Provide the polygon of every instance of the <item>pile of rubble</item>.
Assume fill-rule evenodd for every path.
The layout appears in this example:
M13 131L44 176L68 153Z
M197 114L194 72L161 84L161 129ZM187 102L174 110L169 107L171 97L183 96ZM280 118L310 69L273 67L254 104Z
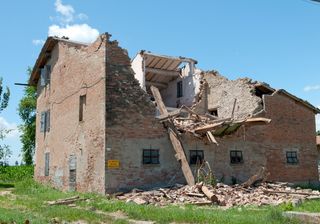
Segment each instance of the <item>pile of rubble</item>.
M262 183L258 186L254 187L245 187L241 185L228 186L219 182L215 187L210 186L206 186L201 183L193 186L177 185L171 188L159 189L147 191L142 191L135 188L132 192L116 196L119 200L123 200L127 202L133 202L139 204L150 204L158 206L163 206L173 204L213 205L223 206L227 208L234 206L244 206L253 205L257 206L266 205L278 205L284 203L291 203L294 205L300 204L302 201L310 199L320 199L320 192L309 189L293 188L288 186L287 183Z

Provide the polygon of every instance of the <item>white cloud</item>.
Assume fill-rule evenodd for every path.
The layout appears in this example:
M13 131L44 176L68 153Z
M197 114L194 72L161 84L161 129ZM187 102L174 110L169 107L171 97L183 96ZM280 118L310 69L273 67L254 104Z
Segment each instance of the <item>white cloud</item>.
M98 30L93 28L86 24L76 24L72 25L61 26L57 25L51 25L49 28L48 35L51 36L56 36L60 37L64 36L69 38L71 40L83 42L88 43L90 43L96 40L99 34Z
M308 92L309 91L320 90L320 85L314 85L312 86L308 86L304 87L304 91Z
M6 129L4 130L10 130L10 132L5 136L8 138L16 138L20 136L21 134L19 129L17 125L18 124L13 123L9 123L4 117L0 117L0 130Z
M32 44L36 46L41 45L42 45L46 42L44 40L40 39L34 39L33 41L32 39Z
M81 20L87 20L88 18L88 16L87 15L83 13L79 13L77 16L77 18L79 18Z
M62 0L55 0L55 9L57 13L57 17L56 17L58 24L54 24L50 26L49 25L48 36L68 37L71 40L88 43L94 42L97 38L99 34L99 31L85 23L79 24L74 23L75 20L87 20L88 16L83 13L76 14L75 10L74 10L73 6L69 5L63 4Z
M73 22L74 18L74 14L75 12L74 8L70 5L64 5L61 0L56 0L55 4L55 8L56 12L60 14L60 18L62 23L69 24L67 23Z

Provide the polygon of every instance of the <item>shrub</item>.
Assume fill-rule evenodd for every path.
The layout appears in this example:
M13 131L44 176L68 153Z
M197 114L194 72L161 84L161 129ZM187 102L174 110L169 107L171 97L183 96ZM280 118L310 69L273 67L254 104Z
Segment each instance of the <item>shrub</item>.
M33 166L28 166L24 165L26 166L0 166L0 182L16 182L24 180L33 178L34 168Z

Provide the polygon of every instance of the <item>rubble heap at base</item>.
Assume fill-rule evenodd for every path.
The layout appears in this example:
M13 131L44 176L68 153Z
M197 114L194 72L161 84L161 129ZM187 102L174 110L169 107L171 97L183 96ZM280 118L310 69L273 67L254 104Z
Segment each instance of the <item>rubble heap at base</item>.
M279 205L285 203L292 203L293 206L300 204L303 200L320 199L320 192L309 189L292 188L287 185L287 183L280 183L263 183L256 187L250 187L246 188L241 185L236 185L230 186L220 183L219 183L214 187L206 186L213 195L213 200L209 200L207 196L201 190L198 185L192 186L177 185L171 188L163 188L147 191L143 191L136 189L130 192L117 197L118 199L139 204L150 204L158 206L165 206L170 204L174 204L178 205L182 204L205 205L217 205L229 208L233 206L247 206L252 205L256 206L269 205Z

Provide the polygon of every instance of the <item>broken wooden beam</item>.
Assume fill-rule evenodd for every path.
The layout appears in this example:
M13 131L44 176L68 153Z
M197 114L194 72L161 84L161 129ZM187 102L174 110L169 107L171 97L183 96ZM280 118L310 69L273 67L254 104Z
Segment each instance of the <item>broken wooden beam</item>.
M195 184L195 180L188 162L181 142L178 138L176 134L173 130L175 128L174 124L170 121L167 122L168 126L168 133L173 147L176 153L176 157L181 163L181 168L188 185L192 186ZM151 91L154 97L160 112L161 117L162 116L167 116L168 112L162 100L161 94L160 94L159 90L155 86L151 86Z
M212 192L204 185L203 186L203 182L199 183L196 186L199 190L203 192L203 193L210 201L215 202L219 202L219 201L216 195Z
M214 144L219 145L212 133L209 131L207 131L207 136L208 138L211 143L216 143Z
M78 196L75 196L73 197L63 199L59 199L55 201L49 201L46 203L50 206L55 205L65 205L72 204L77 201L84 200L86 199L82 199Z
M177 155L175 156L180 160L181 164L181 167L185 178L188 184L188 185L192 186L195 184L195 180L188 162L185 155L184 150L180 141L174 132L170 127L168 130L170 139L174 149Z
M242 183L242 186L246 188L247 187L249 187L253 185L259 181L264 181L268 175L266 171L266 168L265 167L261 167L261 169L255 174L249 178L246 182Z

